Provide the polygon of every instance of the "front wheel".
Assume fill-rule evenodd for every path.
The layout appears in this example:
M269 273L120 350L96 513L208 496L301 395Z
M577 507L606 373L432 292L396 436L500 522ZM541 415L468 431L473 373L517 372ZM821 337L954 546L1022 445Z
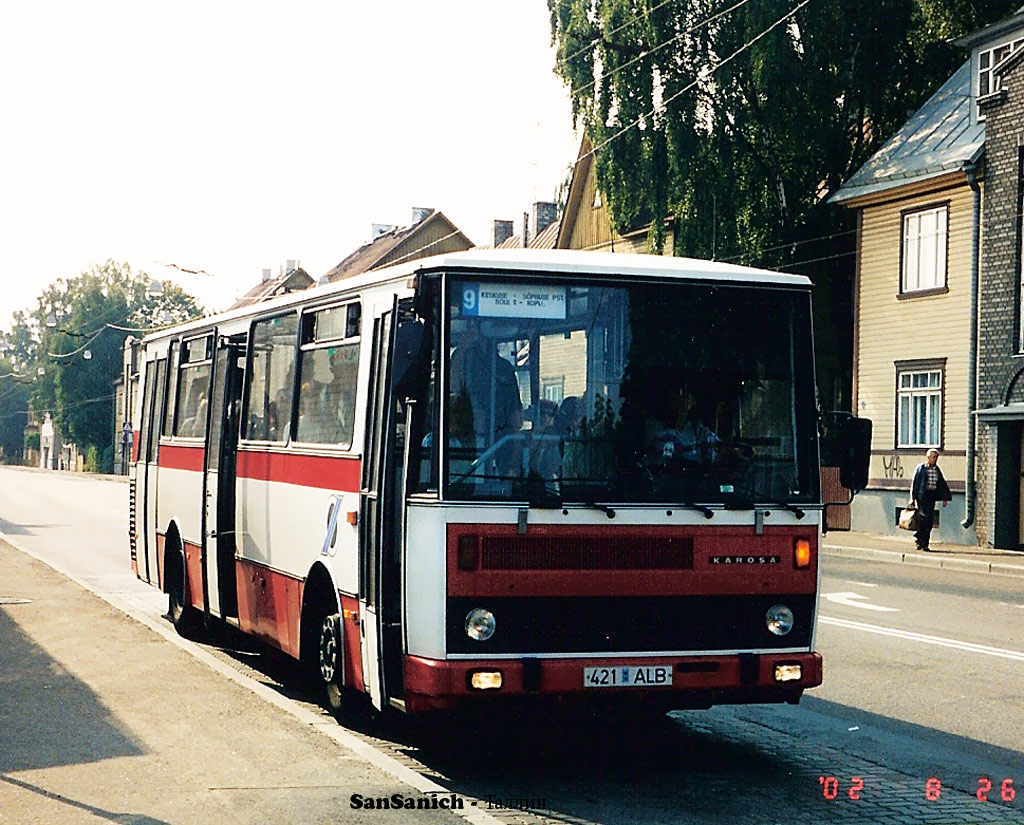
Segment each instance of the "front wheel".
M318 669L324 704L331 713L338 717L342 712L343 702L341 636L341 621L338 612L324 616L321 624L318 648Z

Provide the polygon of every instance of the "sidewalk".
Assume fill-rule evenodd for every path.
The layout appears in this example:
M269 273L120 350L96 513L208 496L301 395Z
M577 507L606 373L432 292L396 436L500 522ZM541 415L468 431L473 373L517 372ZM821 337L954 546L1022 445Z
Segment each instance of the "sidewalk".
M917 550L911 533L901 536L845 531L829 531L823 538L822 548L825 555L875 560L954 570L962 572L997 574L1024 578L1024 553L984 547L932 542L930 551Z
M35 823L134 823L138 825L233 823L257 823L261 825L370 822L370 818L350 808L350 794L376 797L399 793L419 797L409 778L404 782L337 740L348 735L331 717L304 710L305 720L271 705L252 688L229 679L186 650L139 623L44 564L0 540L0 825ZM374 811L373 823L479 823L496 820L478 814L475 820L447 810Z

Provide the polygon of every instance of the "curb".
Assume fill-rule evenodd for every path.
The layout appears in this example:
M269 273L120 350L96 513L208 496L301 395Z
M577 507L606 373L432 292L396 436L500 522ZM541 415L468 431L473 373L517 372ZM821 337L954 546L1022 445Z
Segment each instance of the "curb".
M924 555L920 553L896 551L862 547L822 544L822 549L825 555L894 563L902 563L916 566L951 570L960 572L981 573L1013 577L1024 578L1024 565L1003 563L959 558L944 558L940 555Z

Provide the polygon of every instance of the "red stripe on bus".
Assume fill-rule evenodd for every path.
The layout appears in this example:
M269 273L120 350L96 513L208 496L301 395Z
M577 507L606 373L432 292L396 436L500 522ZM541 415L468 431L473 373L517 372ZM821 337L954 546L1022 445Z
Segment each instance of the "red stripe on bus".
M278 647L297 659L299 655L299 638L303 581L248 560L237 559L236 566L239 620L240 627L244 632L251 633Z
M132 430L132 463L137 463L139 459L140 437L140 430Z
M194 607L200 610L204 610L204 601L202 580L201 547L197 544L186 541L184 542L187 586L188 590L187 601Z
M654 656L630 658L627 663L632 666L657 665L673 667L701 663L707 667L699 669L681 668L674 673L672 687L628 688L631 696L647 695L653 697L666 694L681 699L688 694L709 694L713 702L746 701L778 701L785 692L793 693L822 684L822 657L816 653L766 653L758 656L756 682L747 683L742 679L739 656L658 657ZM514 659L438 660L406 655L403 662L404 670L406 709L410 712L456 707L458 699L476 695L483 701L496 699L501 696L525 694L523 662ZM618 689L584 688L583 667L622 667L623 659L589 658L539 659L539 687L529 691L533 695L559 695L567 698L615 694ZM497 690L473 690L469 684L469 675L474 671L498 671L502 673L502 687ZM781 684L774 681L774 666L781 663L802 665L802 680Z
M166 468L202 472L204 468L205 449L203 445L192 445L162 444L159 450L159 467Z
M692 567L651 569L589 567L565 568L540 563L534 568L483 569L478 553L476 570L459 569L459 536L507 537L513 545L518 534L514 524L463 524L447 526L447 595L452 596L584 596L759 595L773 593L814 594L817 583L817 533L806 528L784 527L766 528L762 536L755 535L752 527L727 526L698 528L633 525L611 525L595 530L577 525L530 525L527 537L548 538L556 548L561 537L578 545L593 536L595 546L619 535L624 540L645 537L653 543L666 539L693 540ZM796 537L808 539L812 549L809 567L795 569L793 544Z
M341 596L344 651L344 676L345 684L360 692L365 692L366 688L363 677L361 654L361 638L359 620L359 605L355 596Z
M359 458L318 456L288 453L238 450L237 476L241 478L287 483L303 486L335 490L358 491L360 487L360 462Z

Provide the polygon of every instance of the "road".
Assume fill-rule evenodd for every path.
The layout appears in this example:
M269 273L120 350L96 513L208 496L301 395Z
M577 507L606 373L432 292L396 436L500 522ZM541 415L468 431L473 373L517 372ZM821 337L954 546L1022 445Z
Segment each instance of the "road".
M442 734L395 720L353 720L348 733L386 759L394 759L456 793L494 801L493 812L507 822L894 822L1024 822L1024 798L1016 797L1018 783L1024 790L1024 714L1020 714L1024 674L1024 580L825 556L817 648L825 657L825 685L807 694L799 706L760 706L677 712L650 724L611 719L568 722L562 717L525 723L516 717L464 723ZM127 568L127 488L123 482L0 468L0 530L26 549L102 593L120 597L158 622L166 606L164 597L133 579ZM196 648L227 666L238 677L271 686L279 700L271 714L289 706L313 708L294 669L280 657L259 649L224 650L207 644ZM501 799L530 805L532 813L500 810Z

